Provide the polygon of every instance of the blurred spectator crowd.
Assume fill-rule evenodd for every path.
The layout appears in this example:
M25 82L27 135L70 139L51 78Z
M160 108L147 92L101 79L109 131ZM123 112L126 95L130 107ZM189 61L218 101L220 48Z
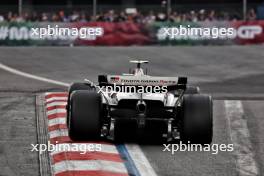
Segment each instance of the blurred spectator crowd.
M174 11L167 15L163 12L155 12L151 11L147 13L142 13L135 10L134 12L127 12L123 11L119 12L115 12L114 10L110 10L104 13L101 13L94 17L90 15L83 11L74 11L68 14L63 11L60 11L56 13L44 13L46 12L40 13L33 12L31 13L23 13L20 17L17 13L9 12L6 14L0 14L0 22L8 21L9 22L87 22L92 21L115 22L122 22L129 21L139 23L149 23L166 21L177 22L186 22L209 21L233 21L242 19L242 15L238 13L233 13L221 11L222 12L216 12L215 10L211 10L207 11L207 10L202 9L197 11L193 10L188 12L180 12ZM247 14L247 20L256 20L257 16L254 9L250 9Z

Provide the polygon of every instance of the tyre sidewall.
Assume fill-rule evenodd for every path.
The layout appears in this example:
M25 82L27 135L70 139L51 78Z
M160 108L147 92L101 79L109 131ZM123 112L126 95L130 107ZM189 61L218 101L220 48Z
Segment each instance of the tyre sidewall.
M182 109L181 130L181 138L182 138L184 142L199 143L203 144L207 143L211 143L213 131L212 132L213 127L212 120L213 122L212 116L213 118L212 107L212 101L211 96L198 94L194 94L196 95L184 95L183 100Z

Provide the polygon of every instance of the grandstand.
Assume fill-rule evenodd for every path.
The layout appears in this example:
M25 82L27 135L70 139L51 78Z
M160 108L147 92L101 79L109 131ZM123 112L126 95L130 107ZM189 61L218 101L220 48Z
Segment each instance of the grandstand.
M242 0L160 0L113 0L109 1L101 0L93 0L89 1L85 0L62 0L58 1L50 0L1 0L0 3L1 8L0 17L0 21L43 21L66 22L71 22L76 21L80 22L93 21L108 21L113 22L128 21L132 21L140 23L146 23L154 21L170 21L174 22L191 21L212 21L216 20L221 21L230 21L246 19L247 20L251 20L262 19L264 15L264 3L260 0L251 0L247 2L244 0L244 8Z
M32 0L0 0L0 45L16 46L18 45L29 46L33 45L42 46L109 46L150 45L214 45L247 44L264 44L264 5L263 0L150 0L113 0L109 1L103 0ZM60 28L66 28L70 30L84 28L96 27L103 31L99 37L74 38L70 35L47 35L43 38L32 36L32 29L45 29L50 26ZM203 37L199 34L173 37L164 32L165 29L180 28L181 26L195 28L216 29L216 30L232 28L234 32L228 40L222 36L216 39L212 39Z

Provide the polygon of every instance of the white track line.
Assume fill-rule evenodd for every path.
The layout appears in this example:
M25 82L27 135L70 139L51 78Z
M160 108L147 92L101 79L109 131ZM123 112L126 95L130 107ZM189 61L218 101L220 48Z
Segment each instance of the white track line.
M46 108L57 106L66 106L67 104L67 102L53 102L51 103L47 103Z
M247 124L247 119L246 121L245 116L243 108L241 101L225 101L226 113L226 115L227 121L232 143L234 144L234 154L236 158L236 165L238 173L239 176L255 176L259 175L259 170L256 162L254 158L254 155L251 141L250 140L250 135Z
M68 87L70 86L70 84L54 80L42 77L27 73L23 72L13 68L7 66L1 63L0 64L0 68L11 73L21 76L36 80L49 83L58 85Z
M68 136L68 129L60 129L52 131L49 132L50 138L50 139L58 137Z
M48 111L47 112L47 116L52 115L59 113L65 113L66 115L66 108L59 108L57 109L52 110Z
M48 120L48 126L51 127L49 126L60 125L65 125L66 123L66 117L58 117L60 118L56 118Z
M66 93L64 92L47 92L46 91L45 96L57 94L61 94L64 95ZM57 96L56 95L56 97L57 97Z
M138 145L134 144L127 144L125 145L129 153L129 154L134 162L141 176L157 176L157 175L154 170L150 164L148 160Z
M46 102L49 102L57 100L65 100L65 101L69 98L67 97L54 97L46 99Z

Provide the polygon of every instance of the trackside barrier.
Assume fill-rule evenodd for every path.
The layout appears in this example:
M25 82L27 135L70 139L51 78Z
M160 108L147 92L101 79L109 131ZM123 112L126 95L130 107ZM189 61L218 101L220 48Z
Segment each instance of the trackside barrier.
M0 23L0 45L7 46L15 46L19 45L26 46L54 46L120 46L143 45L213 45L240 44L238 45L251 44L260 44L264 43L264 20L260 20L256 21L240 21L230 22L226 21L222 22L217 21L211 22L196 22L174 23L158 22L150 24L138 24L130 22L121 22L117 23L103 22L89 22L83 23L79 22L75 23L46 23L42 22L38 23L28 22L22 23L6 22ZM224 28L226 29L233 28L232 36L225 37L205 37L200 35L200 33L196 33L189 35L178 35L177 31L182 27L189 28L195 28L210 29L209 34L217 34ZM46 35L48 30L50 35ZM183 30L183 34L187 33ZM61 30L60 33L57 31Z

